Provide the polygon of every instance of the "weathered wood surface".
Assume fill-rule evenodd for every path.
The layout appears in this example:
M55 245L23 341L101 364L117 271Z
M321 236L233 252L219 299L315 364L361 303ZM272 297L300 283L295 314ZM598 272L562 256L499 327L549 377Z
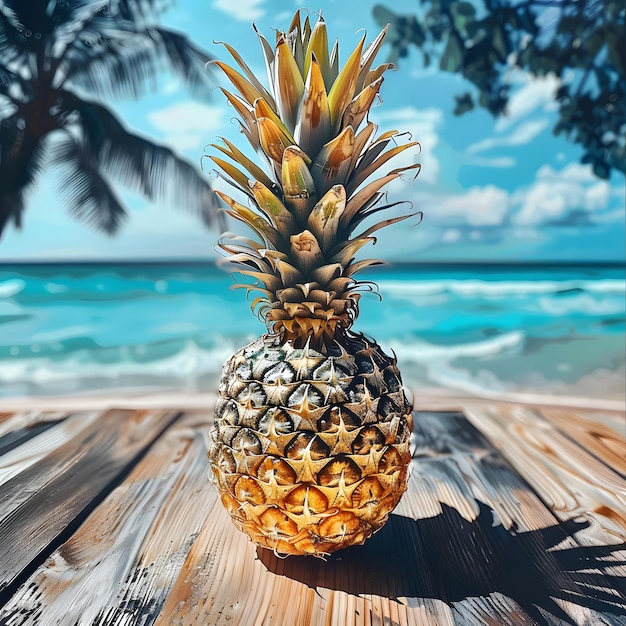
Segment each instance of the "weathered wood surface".
M626 540L626 481L608 466L550 423L543 419L541 411L520 407L496 411L488 407L468 410L468 415L472 422L489 433L492 440L502 455L534 489L557 518L562 521L577 518L585 519L591 526L587 531L576 535L584 545L624 544Z
M588 415L580 414L579 412L554 409L544 409L540 413L556 426L563 433L585 447L587 451L622 475L626 477L626 422L614 416L595 413Z
M474 404L463 412L417 412L412 443L413 465L409 489L386 526L363 546L341 552L324 561L308 557L277 558L273 553L255 548L231 523L206 477L206 435L212 418L210 411L140 411L28 412L0 414L0 625L222 625L348 626L393 625L626 625L626 442L620 430L623 415Z
M34 560L38 558L65 531L80 519L81 514L96 500L163 431L176 416L170 412L126 411L109 411L90 422L72 438L3 484L0 502L0 594L13 584Z

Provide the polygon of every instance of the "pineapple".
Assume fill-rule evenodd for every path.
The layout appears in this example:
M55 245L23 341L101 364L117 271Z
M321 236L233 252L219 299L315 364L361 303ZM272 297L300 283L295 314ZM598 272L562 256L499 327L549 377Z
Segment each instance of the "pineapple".
M372 283L355 279L356 272L381 261L355 259L355 252L373 240L375 230L410 216L389 218L353 236L362 220L393 205L381 205L384 185L419 164L391 171L369 183L367 179L390 159L418 143L396 144L397 130L379 135L367 116L390 64L372 65L387 32L385 28L366 49L362 38L340 71L337 42L329 53L326 25L321 15L313 26L297 12L287 32L278 32L274 47L257 31L270 78L267 90L233 47L225 44L241 71L217 61L239 94L222 90L241 118L241 130L258 153L266 158L264 170L226 139L213 147L222 154L212 156L220 175L247 197L247 206L218 191L231 216L251 227L258 239L225 233L218 243L225 259L244 280L240 287L260 293L251 306L267 325L268 332L233 355L223 368L209 450L211 476L234 523L258 545L282 555L323 555L364 541L384 524L405 490L410 459L411 405L403 389L396 362L374 341L350 330L359 312L360 291L377 289Z

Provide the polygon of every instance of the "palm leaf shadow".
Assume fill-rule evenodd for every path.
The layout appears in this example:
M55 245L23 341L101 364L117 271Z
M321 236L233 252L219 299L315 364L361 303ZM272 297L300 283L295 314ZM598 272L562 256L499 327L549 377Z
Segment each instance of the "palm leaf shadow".
M325 561L311 557L279 559L269 550L257 549L258 557L269 571L300 581L313 589L318 586L343 591L354 595L373 594L391 598L435 598L451 604L472 597L482 597L498 592L512 599L538 624L556 624L548 619L551 615L570 624L576 624L555 600L562 600L606 614L622 615L626 613L626 578L611 574L611 568L626 563L617 553L626 550L626 545L558 547L563 541L589 526L589 522L571 521L528 532L509 531L500 524L494 524L495 512L483 503L478 502L479 516L470 522L452 508L442 503L442 513L435 517L416 520L393 514L386 525L362 546L348 549L333 555Z

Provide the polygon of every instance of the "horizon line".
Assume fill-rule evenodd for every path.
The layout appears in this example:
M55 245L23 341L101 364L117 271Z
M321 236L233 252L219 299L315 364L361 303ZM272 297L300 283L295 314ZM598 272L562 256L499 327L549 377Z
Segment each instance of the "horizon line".
M487 267L491 266L526 267L615 267L626 268L626 259L604 260L551 260L547 259L539 260L508 260L488 259L480 260L474 259L472 260L428 260L406 261L383 261L381 266L372 266L368 269L375 270L379 267L416 267L439 266L475 266ZM217 259L204 258L138 259L94 259L40 260L36 259L30 260L19 259L7 260L0 260L0 267L6 266L27 265L142 265L148 266L163 265L206 265L216 265Z

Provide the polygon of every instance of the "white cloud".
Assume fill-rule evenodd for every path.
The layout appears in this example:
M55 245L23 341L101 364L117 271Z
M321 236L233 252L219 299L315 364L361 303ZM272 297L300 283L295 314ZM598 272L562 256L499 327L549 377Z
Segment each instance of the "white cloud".
M262 7L265 0L214 0L213 7L231 16L237 20L247 22L260 18L266 13Z
M506 115L500 117L495 125L496 131L502 131L508 128L517 121L527 116L537 109L548 111L554 110L557 106L554 100L555 93L560 85L559 79L553 74L549 74L543 77L534 77L526 74L518 81L522 82L522 86L513 92L509 100L506 111ZM512 82L518 82L515 78Z
M610 189L608 183L605 181L598 181L589 187L588 187L584 195L585 208L593 211L602 208L607 205L610 197Z
M179 150L189 150L198 149L214 139L213 134L224 128L227 111L225 106L208 105L190 101L183 101L161 109L153 111L147 114L148 121L161 133L161 140L175 147Z
M439 109L432 108L423 110L419 110L413 107L406 107L379 112L374 108L369 119L379 125L381 133L394 129L400 132L409 132L412 140L420 142L421 152L407 150L400 156L392 161L394 168L408 165L412 163L421 162L423 166L419 176L419 181L433 184L437 182L440 169L439 161L434 154L434 150L439 141L438 128L443 123L443 112Z
M523 122L508 135L490 137L469 146L467 150L467 154L474 154L488 150L496 147L505 146L517 146L524 145L530 142L542 132L545 130L549 123L547 119L537 119Z
M509 206L509 197L507 192L491 184L484 187L472 187L462 194L449 197L442 200L438 205L436 209L437 218L443 221L458 217L471 226L496 226L501 224L506 216Z
M469 165L492 168L507 168L514 167L517 163L516 159L509 157L497 157L491 158L477 157L468 158L467 164Z
M590 219L596 219L595 214L607 208L612 194L610 184L606 181L600 180L594 176L589 166L576 163L571 163L558 172L549 165L544 165L537 172L535 182L528 188L518 191L514 196L514 202L520 205L520 210L514 218L514 222L521 225L538 225L543 223L564 220L573 212L585 211Z
M163 87L161 91L162 95L170 95L179 92L182 88L182 84L179 78L175 77L168 81Z
M460 231L456 229L447 229L442 233L441 238L442 243L454 243L458 241L463 237Z

